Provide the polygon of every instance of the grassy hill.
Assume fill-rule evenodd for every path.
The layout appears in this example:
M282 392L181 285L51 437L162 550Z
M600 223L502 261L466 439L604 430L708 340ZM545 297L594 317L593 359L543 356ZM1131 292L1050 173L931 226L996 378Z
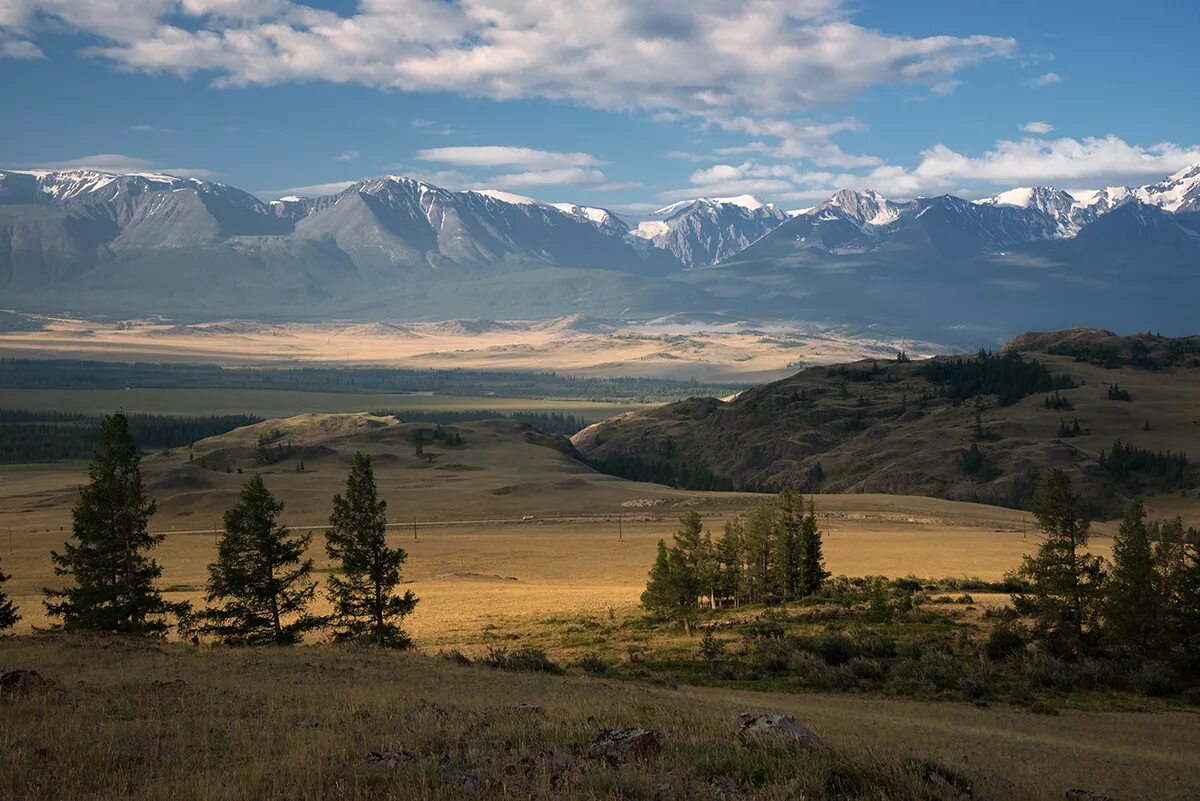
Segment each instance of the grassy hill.
M617 475L702 488L763 488L787 485L825 492L876 492L920 495L1024 507L1041 472L1054 466L1068 470L1096 514L1110 515L1132 494L1190 492L1198 477L1194 464L1158 454L1187 452L1200 457L1200 347L1194 339L1170 339L1148 335L1121 338L1106 332L1077 332L1019 337L1002 356L943 357L921 362L873 360L833 367L816 367L742 393L730 401L696 398L613 418L581 431L572 442L592 465ZM1117 440L1136 449L1109 460Z

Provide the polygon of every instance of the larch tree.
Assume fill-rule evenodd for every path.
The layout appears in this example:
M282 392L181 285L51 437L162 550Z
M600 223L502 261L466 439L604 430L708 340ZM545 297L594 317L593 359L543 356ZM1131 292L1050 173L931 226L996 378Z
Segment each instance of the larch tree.
M792 490L784 489L778 497L777 502L779 508L778 521L775 531L774 556L772 567L772 587L779 600L787 602L796 599L801 593L801 533L804 515L804 507L803 498Z
M691 630L690 622L697 605L697 597L695 577L691 573L683 556L678 547L668 548L664 540L660 540L655 561L650 571L647 586L641 597L643 608L682 622L686 633L690 636Z
M332 619L335 641L356 641L389 648L409 648L412 643L399 622L413 610L418 600L410 590L399 596L395 591L401 580L400 569L408 557L403 548L389 548L386 542L386 501L378 498L376 482L369 457L357 452L351 467L345 494L334 496L329 528L326 532L326 550L329 558L340 566L340 572L329 576L327 589L334 611Z
M0 631L12 628L21 618L15 605L2 589L3 585L11 576L4 573L0 569Z
M325 620L309 613L308 608L315 594L316 584L311 578L312 561L304 556L312 535L294 536L276 520L284 507L267 489L261 477L256 475L244 483L238 502L224 513L224 534L218 546L218 558L210 565L202 629L230 645L291 644L301 640L305 632L324 625Z
M1072 492L1068 476L1059 468L1048 472L1035 492L1032 510L1043 539L1035 555L1026 555L1016 575L1028 584L1028 588L1013 597L1015 610L1031 619L1037 633L1063 652L1082 659L1086 643L1086 636L1095 625L1100 606L1103 573L1101 559L1087 552L1090 523L1077 496Z
M45 589L47 613L61 620L61 629L157 635L166 632L168 615L184 613L185 605L168 603L156 587L162 568L146 553L164 540L164 535L149 532L148 523L156 504L145 493L137 451L125 415L119 411L104 418L99 431L97 451L89 466L89 483L83 488L72 513L72 539L66 542L62 551L50 553L56 575L70 579L72 584L61 589Z
M803 596L808 596L817 592L829 575L825 568L823 554L822 534L819 528L814 504L810 498L806 512L801 520L799 539L799 593Z
M1181 519L1177 517L1162 524L1159 531L1159 542L1155 554L1161 577L1164 599L1164 645L1172 651L1174 657L1185 671L1200 671L1200 531L1193 528L1185 528Z
M1164 615L1164 598L1151 540L1151 528L1147 523L1144 503L1139 497L1129 504L1113 542L1112 565L1105 582L1103 611L1106 634L1110 642L1119 650L1147 657L1158 642Z

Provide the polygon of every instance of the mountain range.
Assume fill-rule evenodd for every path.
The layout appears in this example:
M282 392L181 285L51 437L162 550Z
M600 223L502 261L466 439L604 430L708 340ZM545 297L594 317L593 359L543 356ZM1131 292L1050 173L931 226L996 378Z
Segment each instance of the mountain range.
M790 214L753 196L694 199L671 204L633 225L607 209L566 203L550 204L500 191L454 191L402 176L371 177L333 195L263 201L246 192L218 182L149 173L120 175L88 170L48 171L0 170L0 307L27 311L204 318L238 316L264 319L493 317L534 318L581 312L631 318L664 313L721 313L744 318L778 317L886 327L923 336L985 331L997 336L1029 328L1096 323L1117 327L1181 330L1193 325L1200 270L1200 175L1199 163L1154 184L1073 193L1046 187L1017 188L974 202L950 195L897 202L874 192L840 191L820 205Z

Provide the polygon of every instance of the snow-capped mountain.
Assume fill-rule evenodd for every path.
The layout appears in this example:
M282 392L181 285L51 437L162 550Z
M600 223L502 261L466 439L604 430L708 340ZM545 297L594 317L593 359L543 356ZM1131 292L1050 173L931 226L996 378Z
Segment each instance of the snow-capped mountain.
M1081 204L1067 192L1053 188L1036 186L1016 188L999 193L990 197L975 202L984 206L1005 206L1018 208L1035 209L1054 221L1054 235L1062 237L1074 236L1084 224L1094 219L1095 214L1090 207Z
M126 314L321 316L561 316L570 312L622 317L639 309L656 314L709 311L810 316L838 321L897 314L897 300L913 318L992 314L995 292L1026 292L1010 298L1010 307L1029 310L1028 328L1040 319L1056 324L1058 307L1029 295L1057 280L1056 295L1098 310L1127 293L1153 293L1142 277L1154 274L1174 288L1171 299L1147 294L1146 309L1193 297L1189 275L1200 281L1200 163L1150 185L1069 192L1046 187L1017 188L975 202L948 195L897 202L873 191L844 191L791 215L753 196L694 199L665 206L633 228L609 209L570 203L549 203L498 190L454 191L399 175L365 179L340 192L316 197L288 196L267 202L223 183L153 173L120 175L89 170L0 172L0 296L8 308ZM957 286L952 306L940 287Z
M840 190L824 203L814 208L820 210L831 207L841 209L852 219L860 223L873 226L882 226L893 222L899 218L905 209L904 205L896 203L885 198L877 191L871 190L860 192L849 190Z
M669 252L686 267L710 265L734 255L788 218L775 204L766 203L751 194L728 198L700 198L678 202L657 210L629 232L631 237L647 241L653 248Z
M1200 163L1196 163L1178 171L1163 181L1141 187L1133 191L1138 200L1149 205L1157 206L1171 213L1183 213L1200 212Z

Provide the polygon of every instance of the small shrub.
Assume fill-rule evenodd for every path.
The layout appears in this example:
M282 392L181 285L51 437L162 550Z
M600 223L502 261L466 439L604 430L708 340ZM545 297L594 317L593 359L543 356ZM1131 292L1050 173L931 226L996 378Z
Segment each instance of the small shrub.
M1024 652L1026 645L1026 640L1022 631L1014 626L1001 625L992 629L986 641L985 650L988 658L994 661L999 661L1015 653Z
M523 648L510 653L505 648L491 648L486 656L477 660L478 664L485 666L504 670L526 672L544 672L556 674L560 674L564 672L560 666L550 660L544 651L534 648Z
M579 662L579 667L586 673L593 675L605 675L608 671L608 665L598 655L594 654L588 654L581 658Z
M1160 662L1149 661L1142 664L1130 677L1130 686L1136 692L1142 695L1153 697L1164 697L1173 694L1175 690L1175 676L1169 666Z

